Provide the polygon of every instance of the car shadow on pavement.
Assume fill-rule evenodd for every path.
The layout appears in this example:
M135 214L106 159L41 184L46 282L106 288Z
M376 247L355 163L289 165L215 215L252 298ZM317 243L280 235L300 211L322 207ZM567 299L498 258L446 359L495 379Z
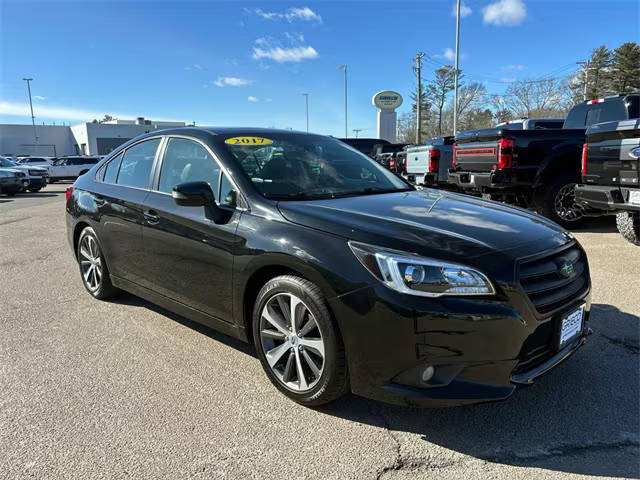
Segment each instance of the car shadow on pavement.
M387 405L352 395L317 410L322 413L388 429L398 445L398 458L391 469L402 469L404 464L414 472L423 466L426 474L441 463L444 469L452 462L451 454L443 451L438 455L438 446L492 463L588 475L633 478L640 477L639 449L640 443L638 406L640 401L640 371L638 364L640 318L609 305L592 305L591 326L594 331L586 345L572 357L538 380L530 387L519 389L505 402L446 409L420 409ZM428 447L410 436L401 436L400 431L418 434L422 440L437 445Z
M211 338L212 339L253 357L257 358L253 346L240 340L214 330L196 322L194 322L143 299L127 292L121 292L123 293L109 301L113 303L123 305L146 308L181 324Z
M614 215L609 215L611 216L591 217L587 218L583 224L576 228L570 228L570 232L579 232L602 233L613 233L617 232L616 220Z
M25 198L46 197L56 197L65 192L61 191L47 191L46 193L42 192L22 193L18 194L20 198Z

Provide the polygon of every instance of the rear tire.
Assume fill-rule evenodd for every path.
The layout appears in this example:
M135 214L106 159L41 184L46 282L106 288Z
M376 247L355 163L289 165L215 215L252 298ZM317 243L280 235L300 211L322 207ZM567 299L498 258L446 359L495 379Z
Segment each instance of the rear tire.
M83 284L89 293L97 299L104 300L112 297L120 293L120 290L113 286L111 282L109 273L99 241L95 232L91 227L85 227L79 237L76 255Z
M270 380L283 394L302 405L315 406L326 404L345 394L349 389L347 366L342 339L319 288L307 280L294 276L287 275L277 277L269 281L259 292L255 302L252 321L254 344L264 370ZM290 319L292 309L294 318L293 327Z
M616 220L618 230L623 237L631 243L637 246L640 246L640 212L630 212L625 211L617 213Z
M37 188L29 188L28 190L33 193L36 193L40 191L41 189L41 187Z
M568 173L560 175L551 181L539 195L539 208L541 214L566 228L575 228L580 226L585 220L585 208L575 201L575 187L580 181L576 175Z

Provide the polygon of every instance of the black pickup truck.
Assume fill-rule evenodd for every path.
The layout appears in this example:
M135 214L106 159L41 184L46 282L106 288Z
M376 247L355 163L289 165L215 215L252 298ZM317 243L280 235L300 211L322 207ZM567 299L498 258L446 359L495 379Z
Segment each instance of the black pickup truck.
M640 94L612 96L576 104L570 111L561 129L515 130L501 127L489 129L461 132L455 138L453 167L450 171L449 182L467 193L488 195L491 199L513 203L526 208L534 208L545 216L566 227L575 227L588 215L594 214L583 204L575 200L575 186L580 183L581 153L585 138L585 131L588 126L602 122L638 118Z
M640 120L625 120L627 121L599 123L588 128L586 134L586 142L583 147L582 160L582 185L576 186L576 200L604 214L615 214L619 232L632 243L640 246Z

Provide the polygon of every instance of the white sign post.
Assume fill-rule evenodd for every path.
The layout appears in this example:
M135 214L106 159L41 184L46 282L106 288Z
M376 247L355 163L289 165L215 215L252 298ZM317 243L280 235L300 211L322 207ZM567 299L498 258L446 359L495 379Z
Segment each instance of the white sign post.
M377 138L384 139L392 143L396 142L397 113L395 111L402 103L403 99L399 93L392 91L382 91L375 94L372 98L372 102L375 107L379 109L377 116Z

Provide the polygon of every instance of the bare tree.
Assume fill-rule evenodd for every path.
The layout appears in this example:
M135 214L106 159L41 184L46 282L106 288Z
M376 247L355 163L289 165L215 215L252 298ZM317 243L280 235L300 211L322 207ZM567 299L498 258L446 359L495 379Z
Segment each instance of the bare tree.
M464 85L458 90L458 103L457 116L462 127L466 130L466 114L470 111L478 107L486 102L486 87L483 83L477 82L471 82Z
M566 86L562 81L554 79L546 79L542 80L522 80L511 83L507 88L505 94L501 96L493 95L492 102L495 111L509 111L514 118L525 117L532 118L560 114L565 113L566 93Z
M445 65L435 71L435 76L434 80L430 82L426 89L426 94L437 110L438 120L438 135L442 135L443 129L443 110L447 101L448 95L454 88L455 84L455 69L450 65ZM462 76L459 72L458 76L459 80Z

